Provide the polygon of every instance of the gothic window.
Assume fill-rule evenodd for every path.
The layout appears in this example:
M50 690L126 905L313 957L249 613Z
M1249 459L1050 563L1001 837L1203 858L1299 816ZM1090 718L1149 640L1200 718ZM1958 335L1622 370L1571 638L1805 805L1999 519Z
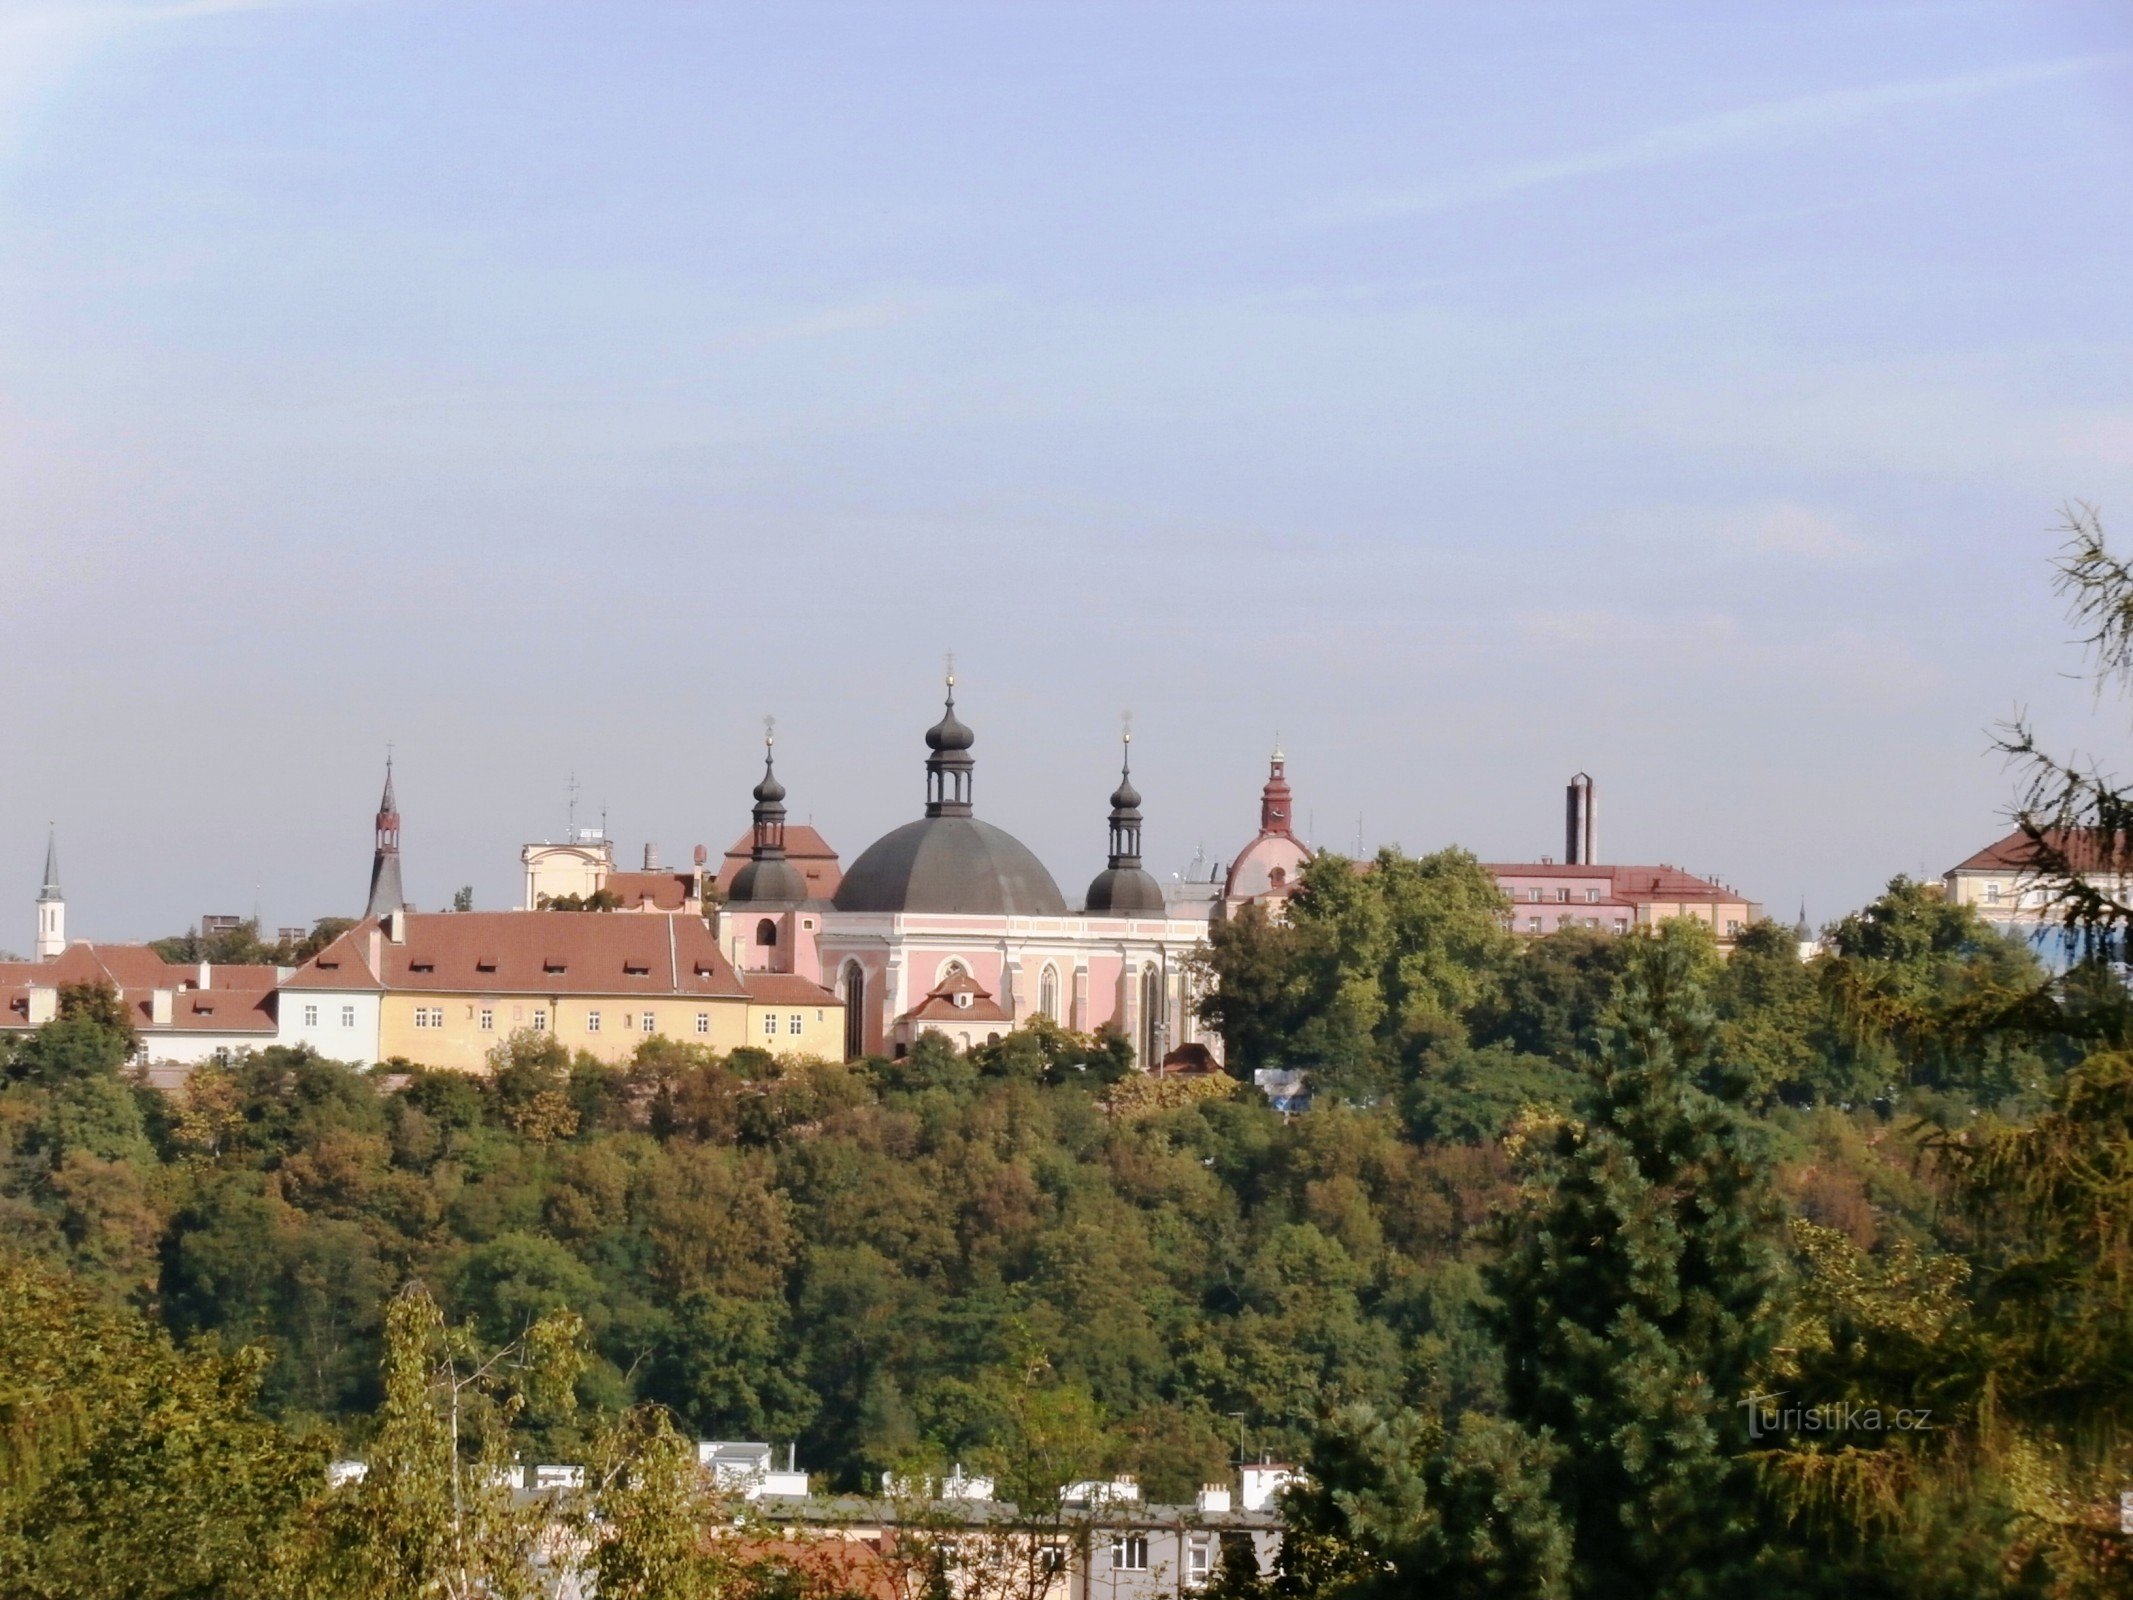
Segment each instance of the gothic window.
M846 1009L845 1024L845 1055L847 1060L856 1060L865 1053L865 1022L866 982L863 968L857 962L846 965L842 990Z
M1043 968L1040 979L1039 998L1039 1009L1044 1016L1055 1022L1060 1020L1059 976L1055 968L1048 965Z
M1144 1070L1152 1071L1161 1063L1164 1035L1161 976L1152 964L1143 971L1141 986L1142 1036L1141 1063Z

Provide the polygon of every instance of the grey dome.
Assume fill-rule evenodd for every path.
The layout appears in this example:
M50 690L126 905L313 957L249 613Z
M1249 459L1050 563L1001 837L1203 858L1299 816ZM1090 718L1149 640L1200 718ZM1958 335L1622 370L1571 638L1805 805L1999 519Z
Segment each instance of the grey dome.
M1163 915L1167 908L1160 885L1149 873L1137 866L1112 866L1099 873L1089 887L1086 902L1087 912L1099 915Z
M725 903L729 905L791 905L810 899L810 890L801 872L780 855L775 857L753 859L741 868L732 881Z
M899 827L867 847L845 873L832 901L839 911L1044 915L1065 916L1068 908L1052 876L1026 847L1002 829L969 816L930 816Z

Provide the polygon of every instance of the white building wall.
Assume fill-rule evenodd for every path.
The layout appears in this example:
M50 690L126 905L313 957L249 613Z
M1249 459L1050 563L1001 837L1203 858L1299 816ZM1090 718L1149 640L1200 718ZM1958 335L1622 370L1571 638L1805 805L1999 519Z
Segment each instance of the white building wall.
M273 1041L288 1046L306 1046L329 1059L370 1066L378 1061L381 1039L382 996L376 992L352 991L296 990L284 988L280 994L278 1029Z

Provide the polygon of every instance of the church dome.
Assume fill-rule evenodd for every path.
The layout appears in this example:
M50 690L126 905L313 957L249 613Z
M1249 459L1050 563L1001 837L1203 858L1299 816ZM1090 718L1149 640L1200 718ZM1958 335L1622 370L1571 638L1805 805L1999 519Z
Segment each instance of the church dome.
M727 893L725 903L731 906L752 905L795 904L808 900L811 892L802 873L789 860L779 857L753 859L736 874Z
M1086 910L1092 915L1165 915L1167 908L1161 887L1151 874L1139 867L1112 866L1099 873L1092 882L1087 893Z
M1004 830L970 816L931 815L897 828L868 847L848 868L832 902L838 911L1064 916L1068 913L1062 894L1048 871L1028 848Z

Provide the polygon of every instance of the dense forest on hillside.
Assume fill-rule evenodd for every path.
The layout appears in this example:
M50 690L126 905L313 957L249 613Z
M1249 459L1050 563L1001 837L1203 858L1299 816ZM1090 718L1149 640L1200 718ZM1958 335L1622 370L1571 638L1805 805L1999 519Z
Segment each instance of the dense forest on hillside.
M1688 923L1644 940L1565 932L1521 950L1502 930L1479 866L1455 853L1315 864L1287 926L1243 918L1215 940L1220 1020L1239 1058L1316 1065L1317 1104L1287 1123L1236 1079L1152 1081L1125 1073L1116 1043L1039 1027L963 1056L931 1037L903 1060L834 1064L649 1041L626 1070L570 1058L549 1038L514 1039L489 1076L348 1067L278 1048L199 1073L169 1099L127 1080L124 1023L95 991L69 994L61 1018L8 1049L0 1105L6 1235L104 1306L149 1317L185 1350L257 1351L256 1408L322 1448L360 1453L380 1423L382 1334L397 1290L419 1281L479 1345L506 1348L550 1311L580 1318L587 1354L571 1406L526 1407L510 1419L510 1450L526 1459L579 1461L633 1402L658 1402L686 1435L797 1441L802 1462L847 1489L898 1466L993 1459L1030 1384L1088 1424L1082 1473L1137 1472L1152 1498L1184 1499L1242 1453L1315 1462L1321 1483L1361 1474L1355 1494L1317 1507L1329 1549L1417 1539L1476 1560L1435 1506L1502 1498L1445 1478L1495 1471L1536 1501L1676 1495L1661 1521L1702 1527L1713 1493L1740 1501L1727 1560L1769 1559L1756 1528L1844 1530L1815 1507L1881 1506L1890 1526L1842 1552L1849 1582L1883 1549L1889 1593L2037 1578L2066 1585L2097 1566L2110 1460L2051 1430L2079 1386L2123 1377L2123 1280L2081 1281L2086 1251L2114 1249L2055 1187L2064 1227L2022 1203L2033 1157L2120 1179L2128 1153L2124 1002L2113 985L2051 984L2021 947L1900 878L1803 966L1786 929L1755 927L1727 961ZM1693 1373L1734 1396L1777 1390L1931 1410L1930 1435L1765 1440L1759 1465L1719 1426L1650 1481L1572 1485L1550 1464L1612 1392L1616 1434ZM1505 1560L1562 1565L1577 1519L1551 1509ZM1649 1142L1590 1172L1592 1118ZM1547 1315L1589 1296L1585 1338L1542 1337ZM1644 1341L1618 1316L1642 1304Z

